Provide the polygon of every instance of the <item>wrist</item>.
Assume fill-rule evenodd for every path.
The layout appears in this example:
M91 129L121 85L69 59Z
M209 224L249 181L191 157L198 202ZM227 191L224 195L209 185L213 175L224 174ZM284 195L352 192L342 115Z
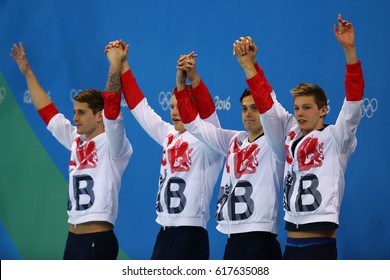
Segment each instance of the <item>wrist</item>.
M201 79L200 79L199 75L196 75L190 78L189 76L189 79L193 88L197 87L199 84Z
M113 63L115 64L111 64L111 68L113 72L117 72L120 73L121 71L121 63Z
M257 73L256 69L254 65L255 64L243 64L245 65L241 65L243 70L245 73L247 79L249 79L256 75Z
M354 47L350 47L348 48L344 48L344 51L346 59L347 64L353 64L357 62L358 60L356 50Z
M189 76L188 78L191 83L197 81L201 80L200 79L199 75L195 74L197 75Z
M29 76L33 75L33 72L31 68L29 66L26 70L22 71L22 74L25 76Z
M123 74L127 72L129 69L130 71L130 67L127 60L125 61L123 61L121 65L121 74Z

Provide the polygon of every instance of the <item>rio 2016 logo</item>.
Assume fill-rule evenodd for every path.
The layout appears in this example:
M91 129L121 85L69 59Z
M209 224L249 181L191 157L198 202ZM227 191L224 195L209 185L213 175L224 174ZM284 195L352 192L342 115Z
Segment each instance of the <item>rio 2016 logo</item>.
M168 110L170 106L170 100L172 97L172 93L170 92L166 92L162 91L159 93L158 100L158 101L164 111ZM230 96L228 97L224 100L219 96L215 96L214 99L214 103L216 107L216 110L227 110L227 111L231 109Z
M28 91L27 89L24 93L23 99L23 103L28 104L32 104L32 100L31 97L29 89ZM47 95L51 100L51 92L49 91L45 93L47 94Z
M224 100L219 97L220 96L216 96L214 97L214 101L216 108L216 110L224 110L229 111L231 109L230 96L228 97Z

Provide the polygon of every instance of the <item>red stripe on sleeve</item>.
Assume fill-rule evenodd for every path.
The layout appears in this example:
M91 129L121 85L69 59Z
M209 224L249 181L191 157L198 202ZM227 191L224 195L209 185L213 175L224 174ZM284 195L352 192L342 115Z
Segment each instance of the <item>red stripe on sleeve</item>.
M265 78L263 70L259 67L257 66L256 71L257 69L257 74L253 77L249 79L247 79L247 83L249 87L250 92L253 98L258 109L260 114L262 114L266 112L272 107L274 102L273 101L271 96L272 88L271 86Z
M174 91L175 96L177 100L178 108L181 120L184 124L190 123L195 120L196 117L198 113L193 100L192 99L190 94L187 88L178 92L176 87Z
M362 100L364 92L364 82L363 73L361 67L361 63L359 60L357 63L351 64L347 64L346 66L347 70L345 76L345 80L346 100L349 101L357 101Z
M45 123L47 125L54 116L59 113L57 109L54 104L55 103L51 103L46 106L38 110L38 112L42 119Z
M144 96L142 92L138 86L136 82L136 80L131 71L130 69L123 74L121 76L121 85L125 100L131 111L133 109L143 100Z
M118 117L120 113L120 109L121 95L119 92L104 92L102 93L104 100L104 114L107 119L114 120Z
M262 70L259 66L257 62L254 64L254 68L255 67L257 73L263 72L262 71Z
M204 84L202 80L201 80L199 84L196 88L192 89L195 102L196 108L199 113L199 114L202 119L206 119L212 115L215 111L216 108L213 100L206 85Z

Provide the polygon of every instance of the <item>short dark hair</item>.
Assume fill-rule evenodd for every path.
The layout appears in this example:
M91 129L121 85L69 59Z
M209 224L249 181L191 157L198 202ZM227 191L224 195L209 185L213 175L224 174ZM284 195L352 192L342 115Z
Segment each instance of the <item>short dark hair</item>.
M322 108L323 106L327 106L327 97L325 93L322 88L315 84L313 84L302 82L304 83L301 83L290 91L294 98L300 96L313 96L316 104L318 107L318 109Z
M103 110L104 106L104 100L101 91L96 89L89 89L81 92L74 97L74 100L83 103L87 103L89 108L93 111L94 115L95 114Z
M249 88L246 88L242 94L240 98L240 102L242 103L242 100L245 99L243 98L248 96L251 95Z

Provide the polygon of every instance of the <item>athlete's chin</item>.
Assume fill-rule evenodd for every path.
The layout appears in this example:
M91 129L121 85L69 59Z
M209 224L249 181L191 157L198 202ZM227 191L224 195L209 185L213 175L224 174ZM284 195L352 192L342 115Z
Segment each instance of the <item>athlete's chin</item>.
M179 132L184 132L185 130L185 128L182 122L175 122L174 125L175 130Z
M303 123L299 123L298 126L300 130L307 130L307 126Z

